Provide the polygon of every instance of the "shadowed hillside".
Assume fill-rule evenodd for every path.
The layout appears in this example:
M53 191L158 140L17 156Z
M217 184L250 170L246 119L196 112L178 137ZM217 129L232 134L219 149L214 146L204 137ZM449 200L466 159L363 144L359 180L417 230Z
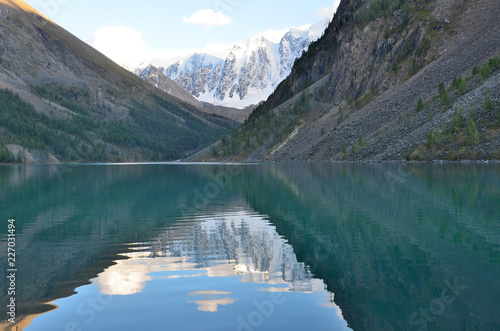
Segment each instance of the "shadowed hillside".
M279 161L302 160L427 160L500 159L500 20L500 5L499 1L441 0L343 0L332 22L321 39L311 45L308 52L296 62L291 74L276 90L263 105L257 108L239 130L235 130L205 155L199 155L194 159L215 160L268 160Z
M116 64L60 27L47 20L22 1L2 0L0 4L0 128L0 148L7 146L11 155L0 162L10 161L29 162L82 161L101 161L168 160L179 159L216 140L232 126L233 122L219 116L203 113L193 106L162 92Z

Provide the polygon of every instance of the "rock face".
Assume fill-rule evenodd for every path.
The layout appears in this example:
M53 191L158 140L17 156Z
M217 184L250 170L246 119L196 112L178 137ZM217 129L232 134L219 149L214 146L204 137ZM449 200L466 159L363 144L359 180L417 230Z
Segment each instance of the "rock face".
M236 43L225 59L218 58L207 54L195 54L186 60L178 62L166 68L158 68L166 76L173 80L199 100L203 102L229 107L242 108L262 102L270 95L280 82L288 76L295 60L307 49L311 42L319 38L327 24L327 21L322 21L306 29L290 29L282 38L279 43L274 43L261 36L246 39ZM149 81L150 66L138 76Z
M57 164L61 162L53 155L49 153L41 153L36 151L32 151L26 150L21 146L15 145L8 145L6 146L11 154L20 160L17 161L27 164L41 164L39 163L48 164Z
M170 79L161 71L153 66L148 66L145 70L140 73L139 77L143 79L152 85L169 94L198 108L203 108L202 103L195 98L189 93L175 82Z
M165 69L161 67L161 71L168 77L174 80L182 87L196 97L200 97L208 89L214 89L215 82L216 82L220 79L220 75L224 61L222 59L206 54L195 54L183 62L180 61L172 65Z
M308 51L295 64L289 77L281 83L265 103L255 110L242 128L225 141L229 145L220 147L219 159L246 160L374 160L425 160L500 159L500 140L498 132L500 121L500 77L498 73L500 66L500 2L481 0L472 2L467 0L387 1L343 0L333 20L322 38L310 45ZM453 120L461 116L459 128ZM473 127L477 127L478 139L474 136ZM437 89L442 82L444 89ZM458 87L463 79L463 88Z

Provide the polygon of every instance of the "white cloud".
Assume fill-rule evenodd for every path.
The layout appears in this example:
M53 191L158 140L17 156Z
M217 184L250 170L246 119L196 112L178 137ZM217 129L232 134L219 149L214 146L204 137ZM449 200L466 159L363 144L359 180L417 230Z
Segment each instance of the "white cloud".
M165 68L175 63L180 60L184 60L196 53L206 53L220 58L225 59L237 41L231 42L207 43L202 47L196 48L174 49L169 48L154 50L145 42L142 33L126 26L106 26L95 30L92 40L88 41L88 43L118 64L132 71L138 68L144 68L150 64ZM263 32L255 31L255 36L263 36L270 41L274 43L279 43L282 38L291 28L283 29L268 29ZM310 28L311 24L300 26L295 29L305 30Z
M125 26L106 26L95 30L93 37L89 44L110 58L118 64L130 68L139 66L150 54L150 47L144 42L142 33Z
M261 33L257 32L255 36L263 36L268 40L274 43L279 43L283 37L290 29L291 28L287 28L285 29L280 29L282 30L276 29L268 29Z
M334 0L332 5L333 6L320 9L317 13L318 16L332 20L334 15L338 8L341 0Z
M170 65L180 60L184 60L196 53L202 54L205 53L224 59L225 59L233 47L235 43L206 43L203 48L180 49L166 49L159 51L154 52L150 52L149 56L146 61L145 65L152 64L156 66L168 67Z
M235 44L233 43L207 43L203 48L179 49L166 49L154 51L144 42L142 33L125 26L106 26L96 30L92 39L88 43L95 48L118 64L130 70L133 70L140 67L143 68L150 64L157 66L167 67L179 60L186 59L195 53L207 53L221 58L225 58Z
M207 53L221 58L225 58L229 53L234 46L236 42L222 42L220 43L207 43L198 53Z
M205 10L200 10L194 13L189 17L182 17L183 22L192 24L196 24L201 25L206 27L219 26L226 26L232 23L231 17L221 12L215 12L211 9L203 9Z
M266 38L268 40L274 43L279 43L283 37L291 28L285 28L283 29L270 29L266 30L263 32L255 32L255 36L262 36ZM299 27L295 27L291 29L307 30L314 24L308 24Z
M152 52L150 53L148 58L144 59L145 63L142 67L152 64L158 67L167 67L176 62L180 60L186 59L193 54L198 52L198 50L193 48L194 49L165 49L160 51Z

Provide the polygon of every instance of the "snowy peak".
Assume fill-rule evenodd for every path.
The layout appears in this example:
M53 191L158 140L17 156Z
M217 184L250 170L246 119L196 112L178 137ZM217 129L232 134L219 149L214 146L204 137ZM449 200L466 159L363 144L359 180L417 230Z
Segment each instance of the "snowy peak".
M204 68L218 66L216 65L224 60L222 59L205 53L201 54L196 53L186 60L181 60L165 69L161 68L167 76L174 80L183 75L187 73L191 73L195 72Z
M228 107L242 108L262 102L273 92L277 85L289 75L295 61L308 48L310 44L321 36L328 24L328 19L302 28L293 28L287 31L278 43L274 43L262 36L251 37L237 42L224 60L208 54L194 54L187 59L178 61L167 68L158 68L164 74L190 93L200 101ZM148 75L155 73L147 67L141 74L141 78L148 80Z
M141 71L137 71L137 75L144 80L147 80L150 75L154 72L158 70L157 68L152 65L150 65L145 68L145 69Z
M311 25L308 30L309 34L309 38L312 40L318 40L324 33L326 29L330 23L330 19L326 19L319 21Z
M201 108L202 104L183 88L179 86L176 82L167 77L161 69L157 68L152 65L150 65L137 75L144 80L167 93L179 99L196 107Z
M267 47L271 42L264 37L262 36L255 36L257 37L253 37L242 40L236 43L234 47L233 48L232 52L237 52L243 50L245 51L254 50Z

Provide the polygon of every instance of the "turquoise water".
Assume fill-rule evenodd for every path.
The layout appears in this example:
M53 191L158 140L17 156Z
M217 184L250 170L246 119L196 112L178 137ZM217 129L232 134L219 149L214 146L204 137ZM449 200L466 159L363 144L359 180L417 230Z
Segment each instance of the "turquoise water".
M7 220L13 218L16 225L16 327L28 330L499 330L500 323L500 166L494 165L313 164L197 165L193 164L144 164L140 165L0 166L0 216L4 225L0 230L0 260L7 262ZM2 307L7 307L7 267L0 269Z

